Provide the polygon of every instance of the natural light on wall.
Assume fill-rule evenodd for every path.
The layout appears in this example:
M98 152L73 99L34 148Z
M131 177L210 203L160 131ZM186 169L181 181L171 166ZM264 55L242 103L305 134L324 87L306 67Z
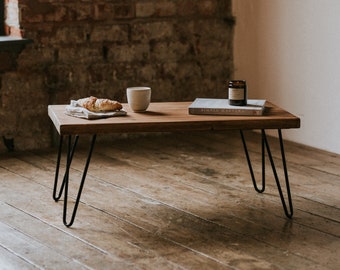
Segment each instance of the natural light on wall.
M18 0L6 0L4 1L4 5L5 13L4 11L5 17L5 31L6 35L16 37L22 37L22 34L20 28L20 15L18 3Z
M340 0L334 0L255 0L234 0L233 5L236 21L234 47L234 54L235 76L247 80L248 92L253 98L266 99L285 109L301 118L301 129L290 130L284 138L303 144L335 153L340 154L340 126L339 122L340 110L340 78L339 74L340 52L339 48L340 40Z

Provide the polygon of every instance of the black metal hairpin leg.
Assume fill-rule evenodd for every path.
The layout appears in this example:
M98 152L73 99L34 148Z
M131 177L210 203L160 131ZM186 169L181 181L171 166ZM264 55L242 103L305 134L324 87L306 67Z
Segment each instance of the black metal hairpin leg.
M241 129L240 132L245 152L248 165L250 172L251 177L252 179L253 185L256 191L260 193L264 192L265 188L265 151L264 153L265 138L264 131L262 131L262 138L261 142L262 152L262 189L258 188L257 184L253 170L250 158L247 147L243 132Z
M92 140L85 165L77 196L73 210L71 218L69 222L67 222L67 211L68 195L69 173L73 157L77 144L79 138L78 134L75 138L73 145L71 143L71 135L68 136L68 145L66 166L65 173L57 196L57 188L58 184L60 163L62 150L63 141L63 137L61 134L60 138L58 154L57 161L53 194L53 198L55 201L59 201L64 191L64 199L63 218L63 222L65 226L69 227L73 224L77 211L86 177L92 154L95 143L96 138L96 134L92 136Z
M68 173L67 175L65 171L63 181L59 190L59 194L57 196L57 189L59 174L60 163L61 159L61 155L63 143L63 137L61 134L60 138L58 154L57 160L57 164L56 169L54 186L53 193L53 198L56 202L60 199L64 189L66 178L67 176L68 178ZM69 156L69 152L68 150L67 156L68 160L70 160L70 164L68 164L68 168L69 167L71 166L71 162L73 158L73 156L79 137L80 136L76 136L73 145L73 147L71 151L70 157L68 157ZM68 136L68 143L70 149L71 140L71 136Z
M285 214L290 219L293 215L293 206L291 196L287 167L286 162L283 142L282 133L280 129L278 129L279 140L281 153L281 157L282 161L286 187L287 191L287 196L289 208L289 212L288 210L286 202L284 197L279 179L275 165L265 131L266 130L261 130L262 138L261 137L262 145L262 188L260 189L258 188L254 174L248 151L244 135L242 130L240 130L241 137L249 168L254 187L257 192L262 193L265 189L265 148L266 148L271 165L274 176L282 204Z

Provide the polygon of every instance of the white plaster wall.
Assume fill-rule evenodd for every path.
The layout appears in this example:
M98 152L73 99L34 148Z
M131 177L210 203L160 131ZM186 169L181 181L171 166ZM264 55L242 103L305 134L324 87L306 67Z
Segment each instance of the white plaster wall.
M249 98L263 98L269 100L293 113L301 118L301 129L284 130L284 137L289 140L332 152L340 154L340 14L340 0L334 0L233 0L233 12L236 19L234 46L235 79L247 79Z

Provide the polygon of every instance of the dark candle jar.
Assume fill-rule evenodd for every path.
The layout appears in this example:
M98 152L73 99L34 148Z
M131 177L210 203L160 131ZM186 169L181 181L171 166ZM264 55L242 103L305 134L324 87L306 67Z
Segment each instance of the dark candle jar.
M228 86L228 93L229 103L230 105L241 106L246 106L247 104L247 88L246 81L244 80L230 80Z

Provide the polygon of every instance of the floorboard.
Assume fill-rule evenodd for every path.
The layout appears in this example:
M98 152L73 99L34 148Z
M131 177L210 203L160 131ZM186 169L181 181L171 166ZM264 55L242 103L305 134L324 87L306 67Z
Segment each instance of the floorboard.
M213 269L338 269L340 262L340 201L339 197L340 187L339 156L334 154L289 142L285 143L294 207L294 216L291 221L285 217L270 167L266 171L266 189L263 195L256 193L252 184L238 132L217 133L204 132L196 133L109 137L99 138L92 159L74 226L67 229L62 223L62 201L57 203L51 198L55 169L56 149L8 153L0 156L0 263L7 269ZM70 190L72 202L80 179L86 156L88 137L81 144L72 164ZM261 178L261 151L259 134L247 131L246 135L256 177ZM282 167L280 163L279 147L274 137L269 137L273 155L282 178ZM62 163L61 174L65 167Z

